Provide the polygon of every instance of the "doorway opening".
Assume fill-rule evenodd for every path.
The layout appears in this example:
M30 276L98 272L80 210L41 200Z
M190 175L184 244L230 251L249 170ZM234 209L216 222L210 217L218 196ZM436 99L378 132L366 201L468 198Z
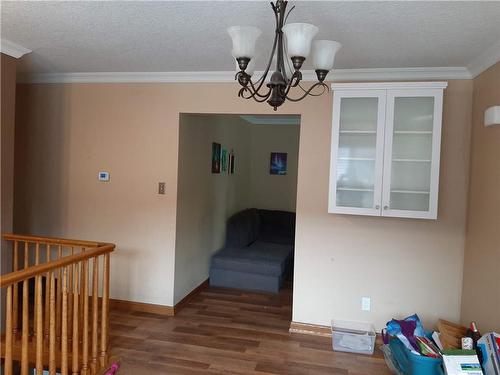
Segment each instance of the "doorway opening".
M226 289L228 294L248 291L289 298L291 311L291 294L293 271L293 258L295 239L295 222L300 126L300 115L236 115L214 114L180 114L177 216L174 295L176 305L209 279L211 286Z

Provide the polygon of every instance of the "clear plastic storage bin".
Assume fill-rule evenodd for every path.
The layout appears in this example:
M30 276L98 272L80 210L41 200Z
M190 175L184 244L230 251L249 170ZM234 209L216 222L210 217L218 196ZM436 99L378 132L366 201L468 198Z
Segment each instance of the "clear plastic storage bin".
M350 352L354 353L372 355L374 351L376 336L374 324L363 322L357 322L338 320L332 320L332 346L334 351Z

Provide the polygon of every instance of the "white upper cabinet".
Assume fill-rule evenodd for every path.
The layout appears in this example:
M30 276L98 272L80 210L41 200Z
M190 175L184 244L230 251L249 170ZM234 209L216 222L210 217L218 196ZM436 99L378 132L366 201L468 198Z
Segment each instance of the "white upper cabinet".
M430 219L437 219L437 210L443 90L447 86L446 82L413 82L411 83L378 83L332 84L334 93L329 204L329 213L335 213Z

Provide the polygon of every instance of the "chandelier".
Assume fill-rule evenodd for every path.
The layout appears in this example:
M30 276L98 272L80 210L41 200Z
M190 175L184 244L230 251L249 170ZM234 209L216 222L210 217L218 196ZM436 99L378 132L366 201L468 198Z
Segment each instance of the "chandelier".
M316 26L305 23L292 23L286 24L287 19L294 6L286 13L288 0L279 0L270 3L275 15L276 27L274 42L268 64L262 76L257 81L252 81L255 64L255 47L257 39L262 33L259 28L251 26L232 26L227 29L233 44L232 54L236 61L237 71L235 78L242 87L239 91L238 96L247 99L253 99L258 102L267 101L275 110L287 100L297 102L308 96L318 96L329 90L324 81L328 73L333 67L335 55L342 45L336 41L324 40L312 40L319 30ZM304 62L308 58L311 51L312 44L312 62L318 81L307 89L301 87L302 74L300 70ZM291 88L299 89L299 96L295 98L289 96ZM272 65L276 66L268 81L267 79ZM286 46L284 42L284 35L286 39Z

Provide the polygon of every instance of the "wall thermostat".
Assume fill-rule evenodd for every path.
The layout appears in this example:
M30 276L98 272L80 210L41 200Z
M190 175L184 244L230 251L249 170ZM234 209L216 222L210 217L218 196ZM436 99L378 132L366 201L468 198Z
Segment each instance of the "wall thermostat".
M109 180L109 173L107 172L99 172L98 177L100 182L101 181L108 182Z

